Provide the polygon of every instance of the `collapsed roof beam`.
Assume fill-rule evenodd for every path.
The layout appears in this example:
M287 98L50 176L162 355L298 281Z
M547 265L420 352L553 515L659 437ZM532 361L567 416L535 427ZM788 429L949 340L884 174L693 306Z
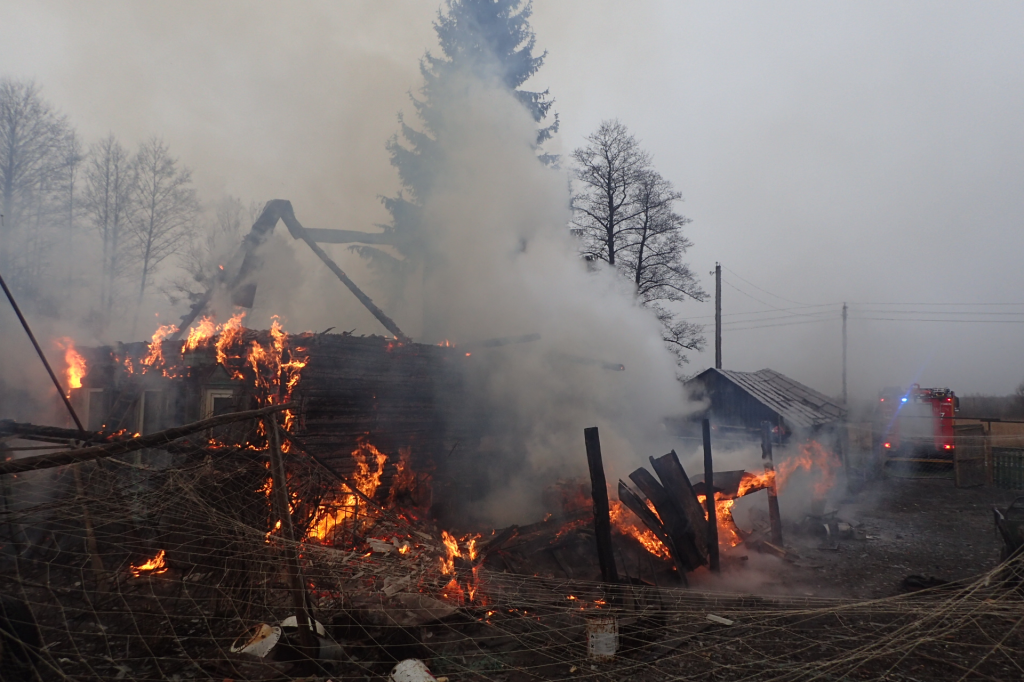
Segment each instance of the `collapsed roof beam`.
M411 340L398 327L395 322L378 307L316 243L315 235L326 233L340 233L352 235L365 235L368 239L372 234L341 230L306 230L295 217L290 200L270 200L226 268L222 269L217 280L182 318L177 332L170 336L170 340L177 340L188 329L209 303L217 287L223 287L229 292L236 303L251 308L255 287L253 277L261 262L256 253L259 247L264 244L279 220L283 220L293 238L303 240L311 249L389 332L401 341ZM323 239L328 243L345 243ZM239 303L239 299L250 299L244 303ZM386 243L380 242L364 241L363 243Z

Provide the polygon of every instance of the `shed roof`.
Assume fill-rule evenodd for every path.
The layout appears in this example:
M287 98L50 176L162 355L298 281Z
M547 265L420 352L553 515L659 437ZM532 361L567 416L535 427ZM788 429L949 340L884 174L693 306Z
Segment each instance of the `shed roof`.
M791 425L803 427L813 427L839 420L845 415L845 409L832 399L778 372L767 368L754 372L745 372L710 368L695 378L700 379L711 373L717 373L743 390L766 407L780 415Z

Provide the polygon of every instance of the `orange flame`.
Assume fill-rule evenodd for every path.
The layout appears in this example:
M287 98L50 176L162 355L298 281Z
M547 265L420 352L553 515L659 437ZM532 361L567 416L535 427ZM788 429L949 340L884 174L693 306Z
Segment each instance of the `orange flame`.
M716 491L715 496L716 520L718 528L718 534L719 544L723 543L731 547L739 545L743 539L740 535L732 514L732 508L735 503L735 499L722 497L722 493ZM708 516L706 509L706 495L697 495L697 499L704 510L705 520Z
M66 378L68 389L76 389L82 387L82 380L87 372L87 366L84 357L78 353L74 346L74 341L68 337L63 337L56 340L57 346L64 351L64 358L67 365L66 373Z
M358 496L346 490L335 493L318 507L306 535L307 539L323 542L328 541L340 525L354 517ZM360 493L371 499L377 493L387 457L363 437L356 450L351 453L356 462L356 469L353 475L353 483Z
M636 540L651 554L663 559L671 559L671 552L652 531L645 527L635 514L618 500L610 500L610 517L613 527L621 533L632 537ZM648 506L654 511L649 501Z
M168 570L165 561L165 550L160 550L156 556L148 560L140 566L131 565L130 570L134 577L139 577L144 574L149 575L156 575L164 573Z
M442 541L445 547L447 553L447 557L440 557L440 567L443 574L448 575L454 573L454 558L462 556L457 540L447 531L442 530Z
M141 360L142 364L150 368L157 368L162 367L165 363L162 348L162 343L165 338L177 332L178 328L172 324L160 326L154 333L149 346L149 351L146 357Z
M236 344L240 341L244 328L241 322L246 314L244 310L232 316L220 329L220 335L215 346L217 355L216 357L217 363L223 365L228 358L227 353L228 348Z
M183 352L197 349L200 345L204 345L214 336L217 331L218 327L213 318L208 316L204 316L196 327L189 330L188 336L184 345Z

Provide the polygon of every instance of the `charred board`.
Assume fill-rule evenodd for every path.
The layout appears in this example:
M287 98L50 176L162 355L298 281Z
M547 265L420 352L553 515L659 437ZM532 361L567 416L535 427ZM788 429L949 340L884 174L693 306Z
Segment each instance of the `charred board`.
M618 500L640 518L643 522L670 551L674 564L682 577L689 567L681 560L673 542L657 515L655 515L637 493L620 480L618 486Z
M671 547L676 548L674 554L680 562L686 566L686 570L693 570L705 563L705 557L695 543L694 529L687 517L672 500L670 495L654 476L644 468L639 468L630 474L630 478L652 503L660 518L666 534L672 541Z
M708 559L706 518L703 507L699 502L689 479L674 450L659 458L650 457L652 465L662 482L667 493L679 513L686 517L692 536L692 543L700 557L700 564L706 564Z

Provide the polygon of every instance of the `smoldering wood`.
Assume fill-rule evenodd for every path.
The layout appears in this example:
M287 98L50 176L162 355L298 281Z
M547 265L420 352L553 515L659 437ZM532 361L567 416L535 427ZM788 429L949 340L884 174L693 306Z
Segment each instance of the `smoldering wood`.
M171 442L204 430L240 421L259 418L269 414L293 408L293 403L266 407L260 409L222 415L128 440L30 457L0 463L0 475L50 468L115 456L150 448L158 448Z
M688 569L688 565L681 560L681 556L672 539L658 518L636 492L630 488L621 479L618 484L618 491L619 501L637 515L641 520L669 550L673 561L680 575L685 581L685 573Z
M731 470L729 471L713 471L713 483L714 491L726 499L736 498L743 477L747 474L745 470ZM705 494L707 488L705 484L705 474L701 473L690 478L691 483L695 493L699 495ZM753 486L748 489L746 494L760 490L764 486Z
M618 576L613 551L611 532L610 513L606 479L602 459L598 427L589 427L584 430L586 452L592 485L593 515L598 556L604 583L618 583Z
M652 465L659 477L671 501L682 515L687 519L693 545L700 557L700 564L706 564L708 560L707 529L707 521L703 510L690 483L689 479L674 450L659 458L650 457Z
M666 533L672 540L672 545L677 551L679 560L684 563L687 571L693 570L705 563L703 557L694 544L692 530L686 516L680 512L660 482L648 471L641 467L630 474L630 478L633 482L654 506L661 520Z

